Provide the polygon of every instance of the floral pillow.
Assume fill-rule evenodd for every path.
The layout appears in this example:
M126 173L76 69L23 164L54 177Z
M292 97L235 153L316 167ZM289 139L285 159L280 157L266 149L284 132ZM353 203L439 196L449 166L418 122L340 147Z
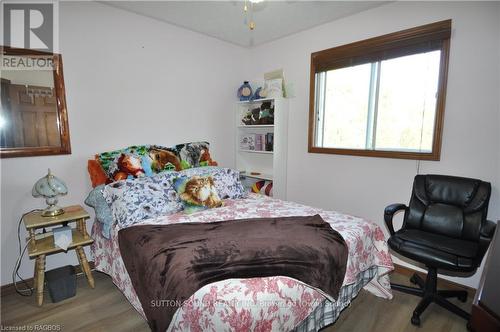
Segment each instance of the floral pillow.
M234 169L211 166L213 167L209 167L193 168L184 170L178 173L181 176L191 177L196 175L199 176L211 176L214 181L217 192L221 199L225 199L230 198L230 199L245 198L248 194L240 180L240 173Z
M183 176L179 177L174 180L174 186L183 204L185 213L192 213L211 208L221 207L223 203L219 196L215 187L214 180L211 176L199 176L195 175L191 177Z
M121 228L127 227L143 220L169 214L179 212L183 208L173 184L174 179L179 176L177 172L165 172L151 177L146 177L138 179L128 179L115 182L104 187L103 195L111 209L112 216Z
M92 190L89 194L85 201L85 204L95 209L96 220L102 224L102 234L105 238L110 239L110 231L113 223L113 219L111 210L104 197L103 198L103 193L104 185L99 185Z

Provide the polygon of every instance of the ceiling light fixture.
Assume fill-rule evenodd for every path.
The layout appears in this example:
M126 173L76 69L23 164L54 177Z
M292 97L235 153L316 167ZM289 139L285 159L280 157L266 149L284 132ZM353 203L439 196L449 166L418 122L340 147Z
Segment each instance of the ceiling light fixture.
M265 0L245 0L244 2L244 6L243 10L247 17L248 26L250 30L254 30L256 25L253 19L253 5L256 4L263 2Z

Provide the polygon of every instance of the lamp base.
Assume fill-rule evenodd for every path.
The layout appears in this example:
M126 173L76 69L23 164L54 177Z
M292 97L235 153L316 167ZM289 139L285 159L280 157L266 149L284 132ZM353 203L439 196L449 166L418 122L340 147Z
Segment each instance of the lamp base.
M53 206L48 206L47 208L43 210L41 215L44 217L54 217L60 215L64 213L64 209L61 208L55 205L51 205Z

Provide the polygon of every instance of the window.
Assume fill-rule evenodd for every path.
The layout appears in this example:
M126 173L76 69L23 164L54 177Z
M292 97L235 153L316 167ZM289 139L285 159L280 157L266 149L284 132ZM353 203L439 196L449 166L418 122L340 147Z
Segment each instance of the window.
M447 67L451 29L451 20L447 20L314 53L311 56L311 77L309 133L309 152L415 159L439 160L446 85Z

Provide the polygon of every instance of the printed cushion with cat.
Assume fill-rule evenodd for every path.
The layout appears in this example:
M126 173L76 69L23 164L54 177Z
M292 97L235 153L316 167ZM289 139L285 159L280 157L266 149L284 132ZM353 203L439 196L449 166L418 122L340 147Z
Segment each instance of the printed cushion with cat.
M174 186L184 206L185 212L189 214L195 212L211 208L221 207L223 203L217 192L213 178L210 176L194 176L190 177L182 176L174 180Z

